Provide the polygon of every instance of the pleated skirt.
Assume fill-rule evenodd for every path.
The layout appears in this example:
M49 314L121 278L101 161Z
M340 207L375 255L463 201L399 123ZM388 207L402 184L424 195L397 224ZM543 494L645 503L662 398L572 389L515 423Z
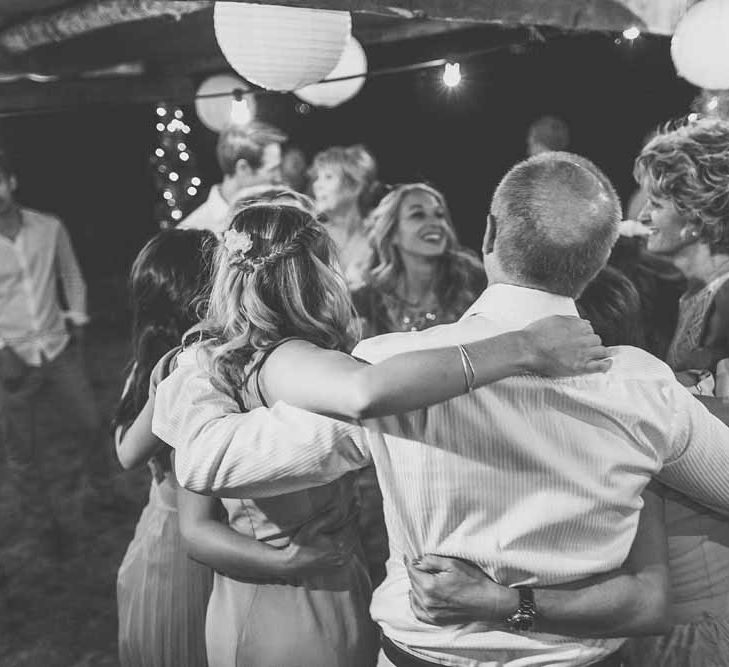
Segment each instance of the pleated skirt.
M180 534L174 487L166 480L159 484L153 480L148 503L141 514L133 539L128 548L118 572L117 585L119 659L122 667L206 667L205 626L206 609L212 586L212 571L188 558L183 548Z

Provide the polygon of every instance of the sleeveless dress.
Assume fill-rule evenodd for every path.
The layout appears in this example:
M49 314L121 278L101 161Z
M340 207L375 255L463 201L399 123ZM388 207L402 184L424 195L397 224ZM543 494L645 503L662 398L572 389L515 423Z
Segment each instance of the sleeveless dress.
M212 570L188 558L182 542L179 526L176 496L177 483L173 473L168 470L161 479L152 478L148 503L143 510L118 572L117 580L118 634L119 661L122 667L206 667L205 635L205 616L208 598L212 588ZM151 383L151 394L163 377L153 375ZM176 350L162 358L171 359ZM161 362L157 368L166 368L167 364Z
M376 662L378 647L377 630L368 613L372 589L361 552L343 566L323 574L286 580L235 580L216 573L207 614L206 635L209 667L372 667ZM238 532L278 548L286 547L294 533L306 523L333 507L339 508L341 525L348 524L347 538L358 546L353 475L349 474L326 485L269 498L247 499L221 499L227 512L229 525ZM246 410L265 405L257 388L257 373L253 375L239 398Z
M729 664L729 520L695 503L677 492L662 487L665 506L671 585L672 628L666 635L632 639L624 645L624 654L630 666L703 667L724 667ZM674 370L686 368L688 356L701 346L708 317L716 293L729 279L727 273L711 280L699 292L681 297L677 330L669 348L667 362Z

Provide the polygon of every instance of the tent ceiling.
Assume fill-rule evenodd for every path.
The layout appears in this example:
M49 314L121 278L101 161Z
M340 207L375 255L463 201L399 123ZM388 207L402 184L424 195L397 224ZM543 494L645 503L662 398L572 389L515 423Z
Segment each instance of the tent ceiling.
M33 98L62 95L68 103L76 103L78 96L93 102L106 87L113 99L112 89L117 88L122 98L139 99L140 92L162 81L184 97L189 95L191 75L226 69L226 64L216 44L212 26L212 0L0 0L0 111L34 106ZM484 25L538 25L577 30L618 31L633 23L654 34L668 34L692 0L263 0L270 3L353 11L355 34L366 44L398 41ZM136 74L134 83L129 76L113 79L114 71L105 78L82 79L55 84L11 79L11 74L36 73L76 78L87 73L123 65L134 64L125 71Z

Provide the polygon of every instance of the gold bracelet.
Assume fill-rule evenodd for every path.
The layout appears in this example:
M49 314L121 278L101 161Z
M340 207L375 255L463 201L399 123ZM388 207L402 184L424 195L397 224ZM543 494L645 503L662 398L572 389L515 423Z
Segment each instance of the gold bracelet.
M459 343L458 348L460 353L463 370L466 381L467 390L469 393L474 389L475 375L474 368L470 358L464 346Z

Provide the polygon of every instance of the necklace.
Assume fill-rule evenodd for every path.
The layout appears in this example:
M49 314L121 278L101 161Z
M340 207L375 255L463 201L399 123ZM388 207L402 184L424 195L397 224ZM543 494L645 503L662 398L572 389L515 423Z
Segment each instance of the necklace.
M383 294L388 315L395 331L419 331L435 325L441 316L441 308L432 301L427 308L422 305L424 300L413 303L394 293Z

